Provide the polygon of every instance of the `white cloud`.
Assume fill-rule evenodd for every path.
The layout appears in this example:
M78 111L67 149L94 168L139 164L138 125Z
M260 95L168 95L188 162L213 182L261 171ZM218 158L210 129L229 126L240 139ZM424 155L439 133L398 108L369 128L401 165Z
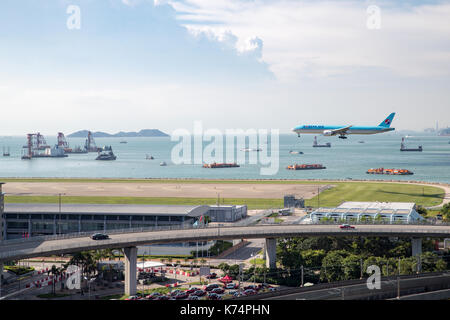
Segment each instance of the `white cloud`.
M405 77L448 76L450 72L450 3L396 7L394 2L380 2L381 18L381 29L371 30L367 28L368 13L366 8L374 2L348 1L292 1L288 0L272 1L257 0L253 1L240 0L154 0L155 4L168 3L177 13L177 20L195 36L203 35L213 40L233 45L239 53L261 50L261 61L266 63L278 79L288 81L306 77L325 77L344 74L363 68L377 68Z

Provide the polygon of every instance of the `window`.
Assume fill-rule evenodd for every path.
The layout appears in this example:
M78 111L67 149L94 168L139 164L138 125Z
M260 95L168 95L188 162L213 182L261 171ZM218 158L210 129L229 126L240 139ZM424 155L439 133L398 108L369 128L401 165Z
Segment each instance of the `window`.
M92 220L92 215L81 215L81 220Z
M118 216L116 215L107 215L106 218L106 220L117 220L118 218Z
M134 215L133 217L132 215L132 220L135 221L142 221L143 220L143 216L138 216Z
M40 214L31 214L31 219L34 220L42 219L42 215Z
M156 220L156 216L145 216L144 219L146 221L155 221Z
M120 215L119 218L119 220L124 221L128 221L130 220L130 216L128 215Z

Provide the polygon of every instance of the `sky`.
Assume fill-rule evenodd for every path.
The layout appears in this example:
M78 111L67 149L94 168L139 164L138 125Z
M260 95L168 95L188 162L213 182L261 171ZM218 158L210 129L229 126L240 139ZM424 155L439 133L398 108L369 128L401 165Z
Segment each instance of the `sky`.
M168 133L180 128L193 130L194 121L202 121L204 128L231 129L279 129L281 133L289 133L292 127L303 124L352 125L377 125L391 112L397 113L392 125L398 130L422 130L429 127L450 126L450 1L299 0L1 0L0 5L0 135L23 135L34 131L55 136L59 130L67 134L84 129L114 133L120 131L136 131L146 128L157 128ZM72 11L73 5L79 12Z

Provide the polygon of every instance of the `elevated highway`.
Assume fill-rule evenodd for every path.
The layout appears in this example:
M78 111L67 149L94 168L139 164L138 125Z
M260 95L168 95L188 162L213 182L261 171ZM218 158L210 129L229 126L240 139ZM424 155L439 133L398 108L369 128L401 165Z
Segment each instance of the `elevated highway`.
M355 229L340 229L339 225L296 225L273 225L212 227L183 229L127 231L120 233L110 234L110 240L92 240L89 236L63 235L59 237L29 239L22 241L3 241L0 245L0 264L8 261L41 256L62 254L90 250L117 248L124 248L126 259L126 287L126 293L133 295L136 291L136 276L137 246L149 244L185 242L195 241L262 238L266 239L266 263L268 267L275 267L276 253L276 238L323 236L337 236L394 237L411 238L413 255L421 254L421 238L450 238L450 226L442 225L378 225L374 224L366 225L356 225Z

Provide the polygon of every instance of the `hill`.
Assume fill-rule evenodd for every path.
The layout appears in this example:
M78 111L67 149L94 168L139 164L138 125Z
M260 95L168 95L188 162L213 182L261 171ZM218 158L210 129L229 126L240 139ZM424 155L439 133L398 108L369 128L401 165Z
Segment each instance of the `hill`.
M170 136L165 133L157 129L144 129L137 132L125 132L121 131L117 133L113 134L98 131L93 133L94 138L99 137L165 137ZM76 132L75 132L68 135L67 137L85 138L88 134L88 130L81 130Z

